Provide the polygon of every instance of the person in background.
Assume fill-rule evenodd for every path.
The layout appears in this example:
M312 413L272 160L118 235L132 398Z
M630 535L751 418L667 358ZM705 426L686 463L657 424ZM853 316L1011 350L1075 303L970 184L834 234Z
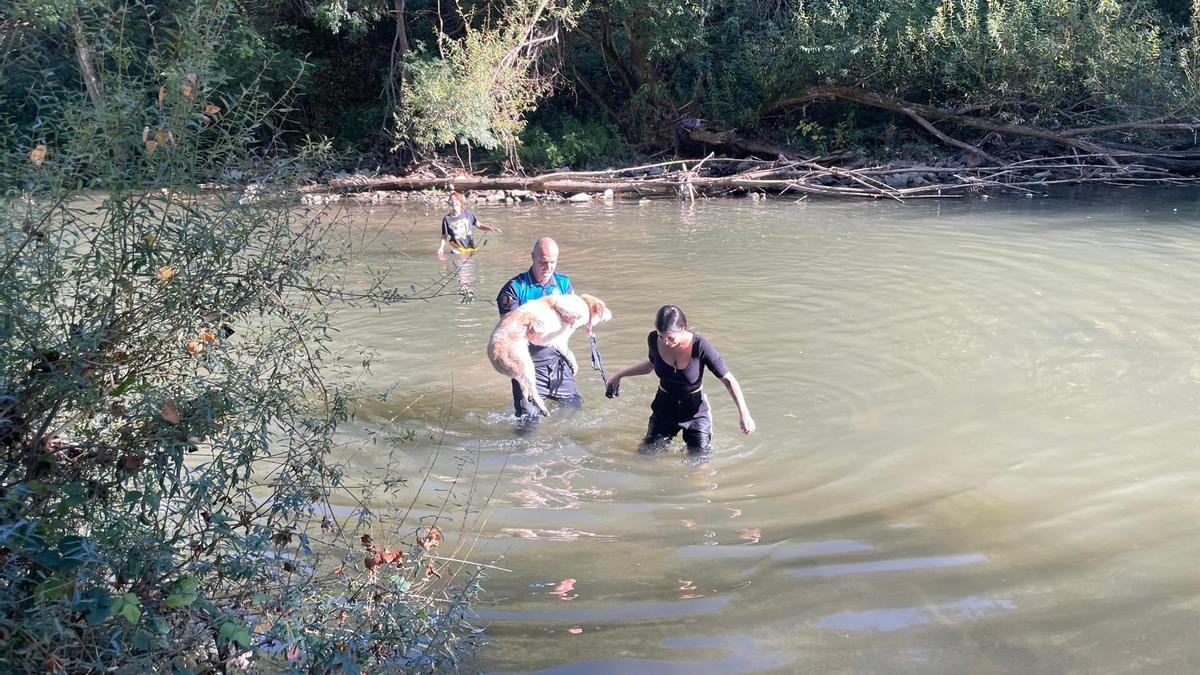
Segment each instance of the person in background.
M647 337L649 355L647 360L619 371L608 379L606 396L612 398L619 395L619 384L624 377L655 373L659 380L643 445L643 450L654 450L664 445L681 431L689 453L705 453L709 451L712 433L709 404L703 390L702 382L705 367L726 386L738 410L740 427L743 434L752 434L756 428L739 385L714 346L706 338L690 329L683 311L673 305L665 305L658 310L655 320L655 329Z
M513 277L503 286L496 299L498 311L501 317L527 302L549 295L574 293L571 281L566 275L556 273L559 251L556 241L548 236L535 241L531 255L532 265L528 270ZM565 358L553 347L544 347L530 344L529 349L535 368L538 393L544 398L554 399L567 406L578 407L582 405L582 398L576 390L575 376ZM518 382L512 380L515 415L532 420L540 412L523 399Z
M476 248L472 229L477 228L484 231L502 235L502 230L497 227L486 225L479 222L475 214L465 208L465 199L461 193L453 192L449 198L450 212L444 216L442 223L441 239L437 253L439 259L444 258L444 251L448 243L451 250L456 253L470 252Z

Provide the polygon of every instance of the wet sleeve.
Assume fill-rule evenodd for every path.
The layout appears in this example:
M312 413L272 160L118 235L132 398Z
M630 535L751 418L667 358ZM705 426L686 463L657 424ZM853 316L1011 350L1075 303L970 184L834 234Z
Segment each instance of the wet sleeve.
M516 309L520 304L511 279L501 290L498 295L496 300L497 308L501 317Z
M722 378L730 371L723 359L712 343L705 338L699 336L699 354L702 362L715 377Z
M451 237L451 230L449 224L449 216L445 216L442 221L442 225L441 232L443 237Z

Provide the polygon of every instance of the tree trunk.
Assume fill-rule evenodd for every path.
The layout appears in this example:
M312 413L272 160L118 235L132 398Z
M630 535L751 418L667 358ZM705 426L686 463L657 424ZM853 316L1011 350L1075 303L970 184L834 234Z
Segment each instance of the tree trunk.
M0 74L6 73L10 62L15 58L19 56L19 46L22 41L24 36L22 30L24 26L15 22L9 22L6 24L0 24Z
M391 119L392 113L402 104L403 96L403 84L406 78L406 60L410 45L407 33L406 20L406 0L393 0L393 18L395 22L395 32L390 55L388 78L384 89L388 104L387 108L384 112L383 127L386 129Z
M120 123L112 120L106 113L103 86L95 66L93 54L86 37L81 19L76 6L72 4L68 19L71 30L74 49L87 92L95 108L98 120L102 125L109 140L118 167L123 167L128 156L125 140L120 133Z
M88 95L98 112L102 112L103 104L103 92L101 83L96 73L90 48L87 43L77 8L72 4L68 20L71 28L75 53Z
M394 5L395 9L396 35L397 51L400 57L402 63L409 49L409 42L407 34L406 19L406 0L395 0Z
M572 82L578 85L592 100L595 103L602 108L610 119L615 123L620 123L620 117L617 112L601 94L597 90L584 75L579 72L576 66L574 59L568 56L566 59L570 66L573 75Z
M1192 0L1190 21L1192 30L1192 34L1194 43L1200 45L1200 0Z
M636 93L638 85L626 62L617 51L613 42L611 20L607 11L600 11L598 15L601 29L600 35L593 36L581 27L576 28L577 32L599 49L603 58L613 66L631 96Z
M752 156L769 159L797 157L798 153L790 149L742 138L734 131L712 131L701 128L687 130L687 135L691 142L703 144L709 148L714 148L722 150L724 154L741 157Z
M653 78L653 73L650 67L647 49L643 33L635 28L645 17L644 11L635 12L632 22L627 22L623 24L629 46L629 65L639 89Z

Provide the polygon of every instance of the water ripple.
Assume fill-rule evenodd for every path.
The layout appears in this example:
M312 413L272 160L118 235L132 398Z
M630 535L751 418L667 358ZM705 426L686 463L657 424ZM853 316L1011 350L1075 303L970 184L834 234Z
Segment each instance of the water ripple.
M987 557L980 554L966 554L962 555L895 559L817 566L793 570L792 575L799 577L821 577L923 569L942 568L973 564L986 561Z
M908 607L854 611L845 611L824 617L817 623L819 627L850 631L867 631L890 632L921 625L936 623L948 624L983 618L1001 611L1016 609L1016 604L1012 600L983 598L971 596L953 603L923 607Z
M629 602L616 605L593 607L581 607L576 605L554 609L513 610L480 609L477 616L484 621L499 620L567 622L597 622L653 620L710 614L724 608L732 599L727 596L711 596L680 601L648 602Z

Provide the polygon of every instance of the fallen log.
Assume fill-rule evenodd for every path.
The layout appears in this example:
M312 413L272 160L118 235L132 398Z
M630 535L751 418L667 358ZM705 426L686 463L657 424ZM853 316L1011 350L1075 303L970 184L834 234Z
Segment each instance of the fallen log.
M1200 178L1184 176L1147 161L1142 153L1132 151L1058 156L1007 162L999 161L981 166L929 166L845 168L806 159L768 161L707 157L699 162L676 160L628 168L574 172L556 172L535 176L480 176L476 175L351 177L299 188L301 194L439 190L478 191L519 191L524 194L577 195L611 191L613 195L698 197L753 192L903 200L911 198L949 197L982 190L1011 189L1025 192L1040 186L1101 183L1116 185L1198 183ZM734 173L725 175L713 165L736 163ZM1131 161L1113 166L1107 160L1115 157ZM1179 160L1188 161L1184 152Z
M323 192L355 192L401 190L444 189L462 191L498 190L523 190L572 194L611 191L615 194L649 195L654 194L677 194L684 182L670 179L597 180L593 181L580 180L501 177L457 177L453 179L418 178L343 179L330 181L327 188L319 185L303 187L301 191L306 193ZM858 189L804 184L792 179L760 179L729 176L725 177L692 177L688 182L696 190L704 193L735 190L762 191L782 190L813 194L839 194L870 197L887 196L882 188Z
M686 136L694 143L698 143L711 148L725 149L725 154L735 155L743 157L777 158L781 159L794 158L798 156L794 150L761 142L743 138L734 130L713 131L702 127L686 130Z

